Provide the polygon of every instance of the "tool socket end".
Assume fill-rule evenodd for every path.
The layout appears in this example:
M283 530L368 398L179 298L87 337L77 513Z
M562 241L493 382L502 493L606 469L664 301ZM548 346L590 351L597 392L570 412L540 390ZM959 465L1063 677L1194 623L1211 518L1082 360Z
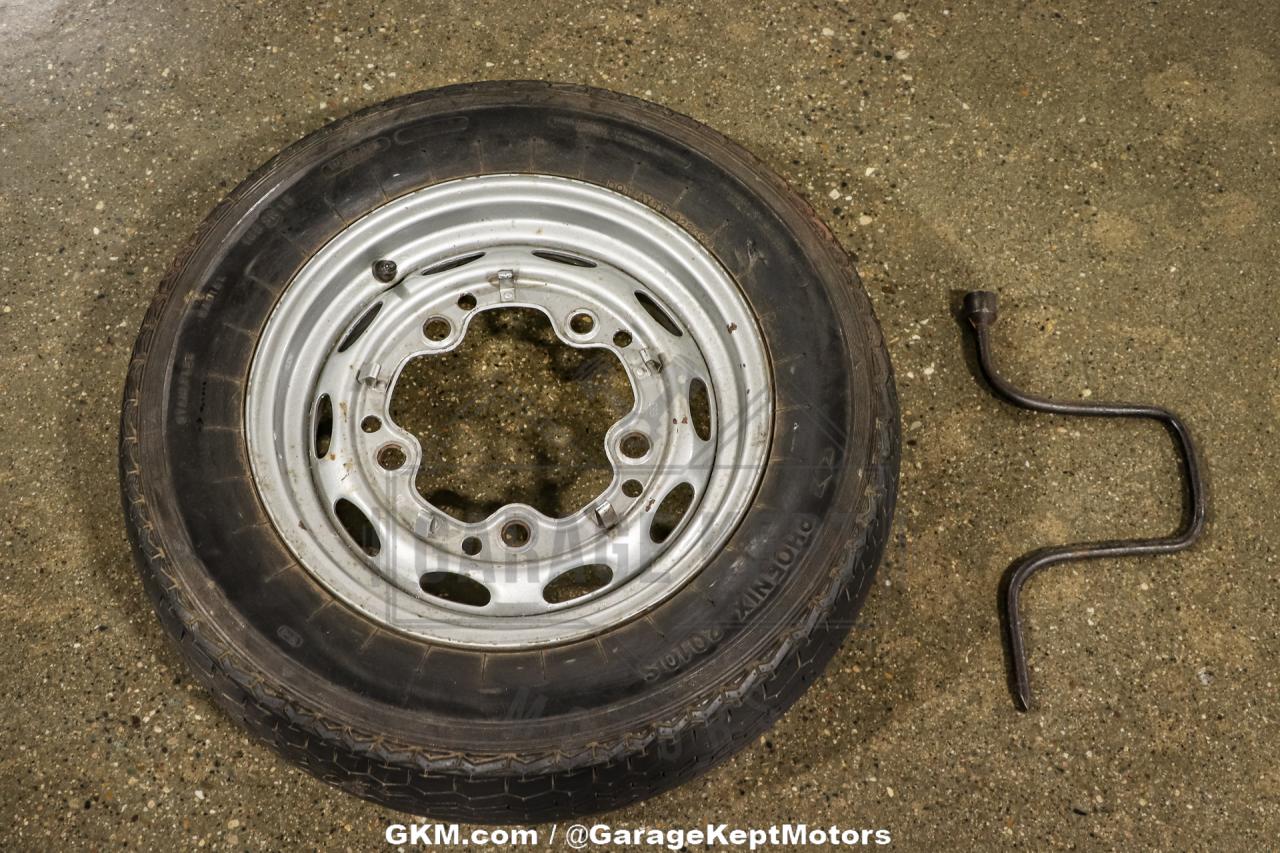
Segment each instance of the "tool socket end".
M963 315L973 326L993 324L996 320L998 315L998 298L996 293L989 291L972 291L965 294L963 301Z

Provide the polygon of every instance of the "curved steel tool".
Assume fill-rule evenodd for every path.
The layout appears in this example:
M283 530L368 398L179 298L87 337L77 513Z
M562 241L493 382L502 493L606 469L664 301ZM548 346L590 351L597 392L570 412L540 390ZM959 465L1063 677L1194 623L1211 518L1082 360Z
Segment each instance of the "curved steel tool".
M1071 403L1051 400L1024 393L1013 386L998 373L992 362L988 332L997 319L997 294L986 291L973 291L964 295L963 314L974 329L979 363L985 378L997 394L1024 408L1056 414L1092 416L1150 418L1162 422L1176 439L1182 454L1188 513L1186 523L1178 533L1169 537L1079 543L1039 549L1022 556L1007 571L1004 587L1005 625L1014 678L1015 697L1021 710L1030 710L1031 695L1019 603L1022 588L1029 578L1048 567L1064 562L1089 559L1171 553L1188 548L1199 538L1205 526L1207 497L1196 449L1186 425L1169 410L1156 406L1121 403Z

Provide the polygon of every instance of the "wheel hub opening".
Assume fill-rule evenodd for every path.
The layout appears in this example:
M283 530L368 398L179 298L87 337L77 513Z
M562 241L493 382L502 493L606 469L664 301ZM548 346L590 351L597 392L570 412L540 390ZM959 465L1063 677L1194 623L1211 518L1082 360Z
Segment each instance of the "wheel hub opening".
M630 411L635 401L631 383L619 359L606 347L576 348L561 340L542 311L527 308L496 308L475 314L460 345L446 353L417 356L404 368L391 394L391 419L418 439L423 453L414 486L427 502L462 522L480 522L510 503L524 503L553 518L563 518L582 508L609 486L614 472L605 450L606 430Z

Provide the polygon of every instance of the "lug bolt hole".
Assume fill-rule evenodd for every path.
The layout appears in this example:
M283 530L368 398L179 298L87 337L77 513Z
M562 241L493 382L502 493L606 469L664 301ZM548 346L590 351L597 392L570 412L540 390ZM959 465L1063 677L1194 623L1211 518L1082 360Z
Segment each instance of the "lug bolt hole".
M473 536L469 536L464 539L461 545L463 553L469 556L474 556L480 552L482 545L481 540Z
M423 330L424 337L433 342L439 342L444 340L450 335L452 327L448 320L441 317L430 318L424 325Z
M648 454L651 446L648 437L637 431L624 436L619 445L622 455L632 459L640 459Z
M570 330L577 335L586 335L591 333L595 327L595 319L589 314L585 312L578 312L571 316L569 323Z
M391 471L401 468L408 459L403 449L399 445L393 444L382 447L378 452L377 459L380 466L386 470Z
M501 538L504 544L511 548L518 548L528 544L531 537L531 531L526 523L519 521L512 521L503 526L501 533Z

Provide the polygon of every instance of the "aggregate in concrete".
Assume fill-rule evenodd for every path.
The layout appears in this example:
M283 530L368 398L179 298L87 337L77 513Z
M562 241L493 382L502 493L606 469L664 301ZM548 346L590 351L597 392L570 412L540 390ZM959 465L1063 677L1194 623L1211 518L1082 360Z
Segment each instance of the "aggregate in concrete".
M701 780L604 819L618 827L789 823L887 828L899 849L1076 848L1263 850L1280 834L1278 607L1280 356L1280 19L1267 4L1244 2L783 2L766 4L548 0L531 10L512 3L183 2L13 0L0 6L0 611L6 643L0 650L0 816L5 848L378 849L393 814L329 789L271 755L222 716L170 649L131 567L118 506L114 451L120 391L133 336L164 267L221 195L278 149L332 119L397 94L471 79L536 78L590 83L649 98L707 122L755 151L805 195L857 260L892 349L904 416L902 491L892 545L861 622L826 674L767 737ZM1177 526L1177 459L1158 426L1050 419L997 404L974 381L961 330L948 314L953 289L997 289L1006 310L995 337L1015 382L1071 398L1156 400L1184 414L1203 442L1213 496L1211 526L1200 547L1183 556L1063 567L1036 580L1027 593L1031 655L1041 708L1020 716L1007 697L995 597L1003 568L1028 545Z

